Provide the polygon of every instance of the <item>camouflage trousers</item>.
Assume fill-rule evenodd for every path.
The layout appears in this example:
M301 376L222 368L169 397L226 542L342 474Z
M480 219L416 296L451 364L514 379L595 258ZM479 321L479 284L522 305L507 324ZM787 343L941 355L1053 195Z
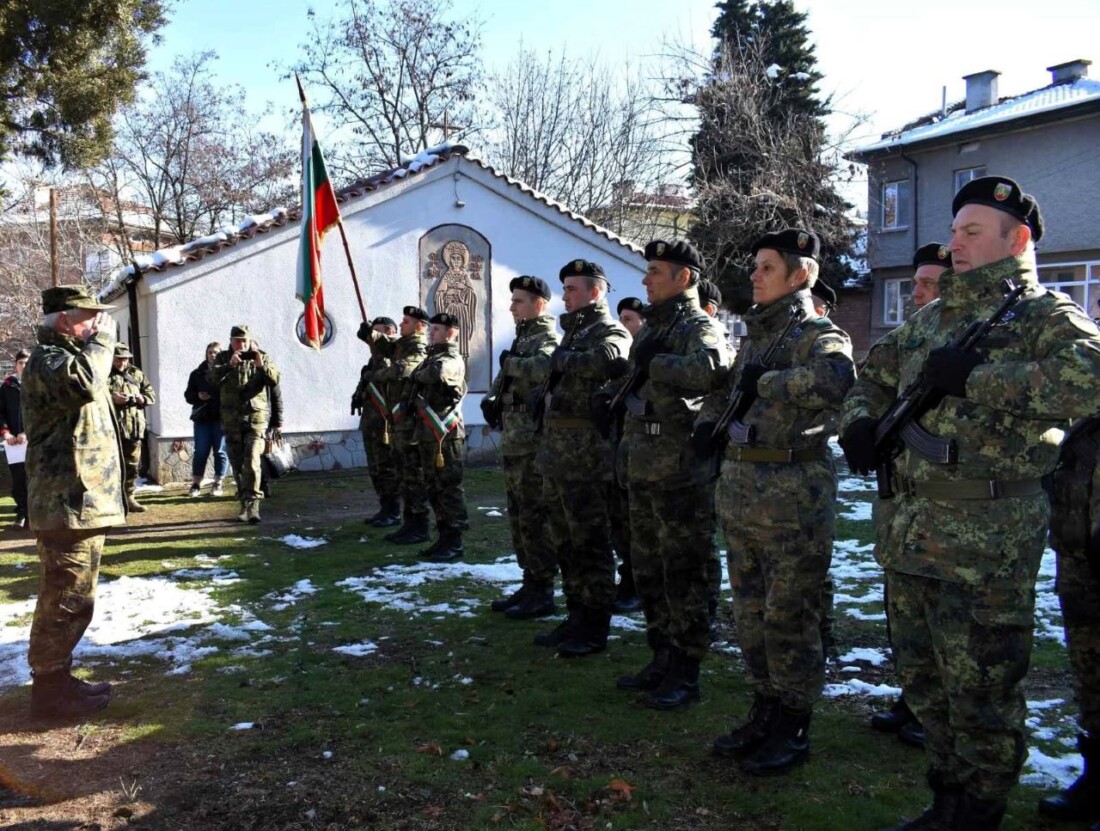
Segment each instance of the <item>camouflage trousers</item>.
M426 488L427 498L435 515L437 528L441 530L446 529L467 530L469 526L463 483L463 473L465 440L452 435L440 444L433 440L421 440L418 445L420 466ZM443 466L437 465L441 454Z
M544 481L544 496L547 520L553 545L562 574L563 587L567 600L571 604L609 612L615 593L615 569L610 537L609 501L612 483L601 481L566 481L546 477Z
M403 504L403 511L405 518L426 516L429 510L427 489L419 444L411 442L411 436L408 432L401 434L390 434L394 444L394 457L400 481L400 493Z
M717 540L718 525L716 511L714 507L715 493L715 485L712 483L707 485L705 496L710 505L709 533L707 538L708 554L706 562L706 567L709 603L715 608L719 605L721 598L723 567Z
M1016 782L1026 756L1025 701L1020 685L1027 672L1033 638L1034 584L1013 585L1004 580L993 590L986 584L969 585L887 570L887 589L893 640L899 675L907 703L923 725L930 765L948 784L962 785L971 795L983 799L1004 799Z
M28 661L35 674L40 675L62 671L68 668L74 648L78 644L92 619L100 561L106 538L105 529L77 530L37 531L37 550L39 558L39 590L30 636Z
M262 474L261 465L261 457L265 446L264 431L258 426L251 429L236 425L224 427L227 454L236 478L238 500L243 504L264 498L260 488Z
M778 697L789 708L804 712L810 710L820 695L825 675L821 627L824 585L829 574L835 525L836 474L830 462L759 464L725 461L716 491L716 507L728 544L728 561L738 635L750 685L763 695Z
M619 560L618 572L621 580L633 582L634 578L632 565L631 542L631 531L629 513L629 497L627 488L620 486L616 481L610 485L609 511L610 528L612 547Z
M122 458L125 469L125 494L131 497L134 493L141 460L142 448L142 440L134 440L122 439L121 443L122 449Z
M376 495L381 502L400 500L401 480L397 460L397 452L394 443L386 443L382 438L388 434L380 417L371 419L364 418L360 421L361 432L367 457L368 471Z
M710 563L714 555L714 511L710 484L671 490L656 490L645 483L630 490L630 517L632 529L632 555L635 584L645 612L648 641L652 649L668 643L695 659L702 659L708 650L710 641L708 607L711 594Z
M516 550L518 563L523 571L524 583L538 589L552 588L558 571L558 565L554 547L548 533L543 490L543 477L535 470L535 454L528 454L504 457L503 470L507 495L507 507L511 528L513 544Z
M1100 600L1100 581L1091 569L1084 552L1058 551L1056 588L1063 615L1066 638L1079 712L1079 724L1082 730L1100 739Z

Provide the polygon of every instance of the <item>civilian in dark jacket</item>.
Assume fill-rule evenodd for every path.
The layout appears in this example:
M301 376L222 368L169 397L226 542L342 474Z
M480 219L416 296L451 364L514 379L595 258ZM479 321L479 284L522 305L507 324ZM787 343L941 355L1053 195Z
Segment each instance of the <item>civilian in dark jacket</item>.
M29 354L21 349L15 356L14 372L0 384L0 440L7 446L25 445L27 440L23 420L20 380ZM16 518L12 528L23 529L27 523L27 482L25 472L25 464L21 462L13 463L8 461L12 479L12 495L15 502Z
M191 418L193 422L194 440L194 453L192 461L192 484L189 496L196 497L200 495L200 488L211 451L214 455L214 478L211 496L222 497L222 480L228 468L228 458L220 415L220 392L218 386L209 381L207 375L222 346L217 342L212 342L206 346L206 359L190 374L185 394L186 401L192 405Z

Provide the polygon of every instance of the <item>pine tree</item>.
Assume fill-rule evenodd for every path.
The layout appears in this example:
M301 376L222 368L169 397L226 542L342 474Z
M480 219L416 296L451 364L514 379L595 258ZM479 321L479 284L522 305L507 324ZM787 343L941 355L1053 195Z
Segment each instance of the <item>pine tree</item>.
M822 278L834 286L853 272L841 256L849 254L854 230L846 212L851 208L836 191L828 158L825 118L831 113L830 100L820 96L817 85L824 76L818 71L805 13L797 11L792 0L722 0L712 34L717 40L711 72L694 97L701 125L693 140L693 184L696 190L698 219L689 234L714 267L714 276L735 312L744 312L751 304L751 243L766 231L795 226L813 229L822 239Z

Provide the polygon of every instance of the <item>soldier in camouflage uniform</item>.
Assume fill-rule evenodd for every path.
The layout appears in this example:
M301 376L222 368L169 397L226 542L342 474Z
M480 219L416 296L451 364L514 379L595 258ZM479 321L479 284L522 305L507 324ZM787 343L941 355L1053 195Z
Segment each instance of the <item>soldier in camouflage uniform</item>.
M582 656L605 650L615 589L613 552L611 547L609 510L613 473L613 446L600 435L592 418L593 393L626 371L630 337L625 328L612 317L606 302L607 282L601 266L578 258L559 270L566 313L559 319L566 336L552 355L545 397L535 404L542 408L542 439L536 459L536 469L544 478L548 525L561 570L569 617L554 630L535 636L536 645L554 647L565 657Z
M869 472L881 462L874 450L875 425L901 392L919 378L945 396L917 425L957 452L957 463L945 465L905 448L895 463L893 516L880 533L898 670L909 705L923 724L934 800L927 814L902 828L998 829L1026 755L1025 702L1021 687L1029 662L1034 627L1035 581L1045 544L1050 505L1041 480L1053 470L1066 419L1091 415L1100 409L1100 331L1067 296L1041 288L1037 279L1034 246L1044 230L1037 203L1009 178L984 176L965 185L953 199L952 268L940 276L941 299L914 314L887 343L874 347L861 377L842 408L841 443L853 471ZM1006 279L1027 291L975 350L967 353L950 344L972 321L986 319L1005 301Z
M151 384L141 370L131 365L132 353L125 344L116 344L113 365L108 381L112 399L116 411L123 451L123 459L126 471L125 488L128 511L133 512L143 512L148 510L136 500L134 494L141 460L142 442L146 427L145 409L156 403L155 393Z
M432 509L435 514L438 537L434 544L418 553L420 557L434 562L451 562L461 558L464 552L462 534L469 526L462 479L465 450L465 433L461 409L467 389L465 362L459 350L459 322L457 316L440 312L430 319L429 343L426 357L411 375L411 397L401 406L409 408L405 416L415 422L413 441L419 452L420 465Z
M227 451L237 480L237 493L242 509L237 519L255 524L260 522L259 503L263 496L261 489L261 459L270 417L269 387L279 383L280 373L266 353L259 350L252 342L249 328L245 325L232 326L230 348L218 354L208 374L209 381L220 388L220 411Z
M717 510L728 541L729 569L739 641L755 701L747 723L714 741L715 752L742 758L746 772L759 775L785 772L808 756L810 715L824 683L824 657L820 631L824 585L830 568L835 524L836 472L827 446L828 426L855 377L849 337L827 318L816 315L810 293L818 273L819 241L811 231L790 229L765 235L753 245L756 267L751 276L754 305L744 317L748 333L736 358L729 385L704 403L694 440L702 453L734 389L744 394L728 428L729 443L721 457L721 473L716 492ZM761 359L773 344L779 345L769 366Z
M1079 713L1078 747L1084 762L1084 771L1071 786L1061 793L1042 799L1039 804L1039 814L1058 820L1075 821L1100 819L1100 602L1100 419L1099 415L1075 423L1063 444L1059 462L1053 476L1050 541L1057 555L1056 589L1059 597Z
M371 358L362 368L359 383L352 397L351 412L360 414L360 428L367 456L369 474L380 505L379 510L365 521L368 525L379 528L390 527L399 523L401 518L400 477L395 447L392 441L392 404L387 395L388 385L377 377L379 373L389 368L392 362L385 354L397 333L397 324L389 317L377 317L371 323L370 330L384 337L371 344Z
M28 657L34 678L31 699L32 713L43 716L81 716L108 705L110 684L88 684L71 676L72 653L92 619L99 566L108 528L125 523L124 475L116 418L108 386L117 327L82 286L57 286L42 291L44 319L38 331L38 346L32 351L22 378L25 425L30 439L26 462L29 485L29 518L36 535L40 564L38 597L31 631Z
M521 587L511 595L491 602L491 610L503 612L510 619L532 619L554 613L554 581L558 571L554 548L547 534L542 477L535 471L535 454L538 446L534 421L528 407L528 397L546 379L551 355L560 341L555 317L547 313L552 293L545 281L537 277L521 276L510 281L511 301L510 308L516 327L516 336L509 349L501 353L499 372L481 406L488 425L501 431L501 447L512 537L523 579Z
M646 245L647 272L643 280L649 303L645 326L631 348L631 372L619 388L626 393L623 432L617 460L628 486L634 579L644 610L652 661L638 673L618 678L619 689L646 692L645 706L665 710L683 708L699 698L699 664L709 647L711 590L708 563L714 556L714 510L712 464L691 454L688 439L705 395L724 380L730 362L717 326L687 291L698 282L702 263L697 250L687 242L655 240Z

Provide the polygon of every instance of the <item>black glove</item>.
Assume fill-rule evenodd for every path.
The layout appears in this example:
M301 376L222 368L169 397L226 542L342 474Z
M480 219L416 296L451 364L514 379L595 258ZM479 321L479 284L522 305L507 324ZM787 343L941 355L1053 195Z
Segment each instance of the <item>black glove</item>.
M505 369L505 365L510 356L510 350L504 350L500 353L499 360L499 365L501 373L503 374Z
M551 372L562 374L566 371L568 359L570 353L569 349L562 347L557 347L551 356L550 367Z
M875 450L875 435L876 421L868 417L863 417L851 423L845 431L839 442L851 471L858 475L868 475L875 471L880 461L879 457Z
M481 402L480 408L488 426L495 430L499 430L502 428L501 407L499 399L493 396L484 396Z
M702 459L711 457L715 450L715 443L712 437L716 423L707 421L696 424L690 436L690 445L696 457Z
M941 347L930 352L923 368L923 374L926 382L947 394L963 398L966 398L966 382L973 370L983 362L981 356L951 347Z
M632 358L636 367L640 369L646 369L655 356L662 353L666 348L663 342L660 338L654 337L639 342L634 348Z
M369 341L371 336L372 326L369 321L362 321L357 332L357 336L360 340Z
M352 395L351 402L350 415L362 414L362 405L357 395Z

